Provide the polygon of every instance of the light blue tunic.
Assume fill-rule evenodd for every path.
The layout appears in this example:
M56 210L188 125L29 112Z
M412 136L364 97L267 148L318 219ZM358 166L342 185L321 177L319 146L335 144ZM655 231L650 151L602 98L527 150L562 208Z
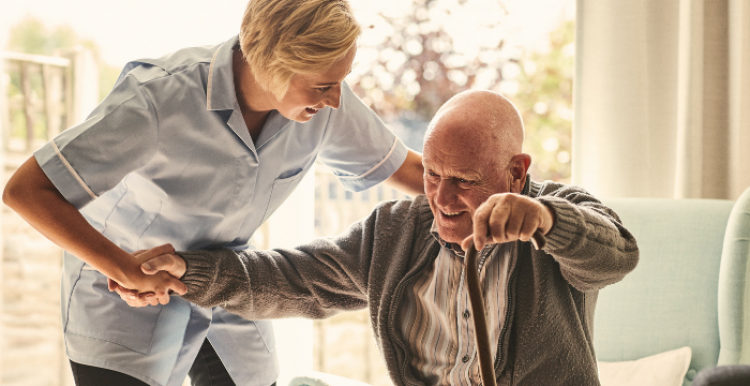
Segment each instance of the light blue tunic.
M84 123L66 130L35 153L36 160L61 193L102 234L128 252L145 249L169 242L179 251L224 247L236 250L251 249L250 239L256 229L279 207L318 159L328 166L349 190L362 191L388 178L403 164L408 150L362 102L343 84L340 109L322 108L307 124L288 120L275 111L271 113L256 143L250 137L236 99L232 68L232 48L238 44L237 36L218 46L183 49L159 59L130 62L125 68L113 90ZM175 296L167 306L131 308L115 294L107 290L106 277L66 252L62 280L62 314L67 353L73 361L126 373L152 385L181 385L206 335L237 384L268 386L278 377L271 321L248 321L220 309L201 309Z

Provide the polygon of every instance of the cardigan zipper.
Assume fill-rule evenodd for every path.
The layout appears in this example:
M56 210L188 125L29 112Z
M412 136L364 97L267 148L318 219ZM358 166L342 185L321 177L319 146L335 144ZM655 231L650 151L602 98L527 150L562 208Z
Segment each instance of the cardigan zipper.
M514 280L517 266L517 254L514 253L517 248L517 243L513 243L511 251L511 259L515 257L506 289L507 310L504 324L499 337L497 347L497 356L494 365L496 374L497 373L502 355L502 344L511 319L511 312L513 303L512 290L512 284Z

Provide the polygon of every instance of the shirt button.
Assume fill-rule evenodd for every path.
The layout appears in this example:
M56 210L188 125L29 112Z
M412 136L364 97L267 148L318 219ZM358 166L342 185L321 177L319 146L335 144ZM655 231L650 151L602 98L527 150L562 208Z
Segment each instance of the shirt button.
M462 363L463 362L465 363L469 361L469 357L468 356L464 356L462 359Z
M467 310L466 309L463 313L463 317L466 319L468 319L470 315L470 312Z

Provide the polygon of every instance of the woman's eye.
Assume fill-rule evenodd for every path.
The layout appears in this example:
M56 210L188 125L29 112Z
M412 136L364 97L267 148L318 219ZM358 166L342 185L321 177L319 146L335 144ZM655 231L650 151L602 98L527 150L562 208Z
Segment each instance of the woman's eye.
M315 90L321 92L325 92L331 89L331 87L329 86L327 87L316 88Z

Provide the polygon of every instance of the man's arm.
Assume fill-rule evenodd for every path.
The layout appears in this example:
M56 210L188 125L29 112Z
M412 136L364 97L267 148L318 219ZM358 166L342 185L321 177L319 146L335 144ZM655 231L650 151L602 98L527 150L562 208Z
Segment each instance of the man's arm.
M331 260L334 255L340 256L334 244L313 246L316 242L290 250L237 252L226 249L203 251L168 253L142 260L142 271L150 275L167 273L173 277L178 277L187 287L187 293L181 297L204 308L220 306L231 312L251 320L291 317L322 318L328 317L340 311L359 309L367 306L366 287L359 286L353 276L359 276L356 267L345 267ZM143 293L119 287L115 291L132 307L141 307L153 305L154 293ZM328 247L334 247L325 252L321 250ZM349 256L353 262L357 257ZM321 251L317 255L313 250Z
M414 205L410 200L382 203L366 218L354 224L344 233L335 238L319 239L293 249L239 252L224 250L181 252L177 255L167 255L147 261L152 270L143 270L150 274L158 270L167 270L173 275L181 278L188 288L185 299L204 307L222 306L231 312L252 320L256 319L292 317L323 318L344 310L360 309L367 305L371 265L375 255L391 258L398 254L410 252L411 248L394 250L394 234L411 234L409 230L413 216L409 214ZM183 257L187 266L182 265Z
M639 255L639 250L634 236L624 227L616 213L590 194L581 188L548 182L542 186L538 199L555 213L555 223L546 237L547 244L543 251L553 256L559 264L563 276L572 286L581 291L597 290L619 281L637 266Z
M336 244L346 240L339 238L334 240L320 239L294 249L278 249L270 251L258 251L238 252L226 250L183 252L178 254L186 261L188 269L181 279L188 287L188 292L183 298L203 307L221 306L231 312L252 320L291 317L325 318L341 311L365 308L367 301L367 275L369 255L364 249L358 254L357 248L343 249Z
M561 272L568 282L580 291L596 290L620 280L635 267L638 261L638 248L634 238L621 223L615 212L605 206L598 200L580 188L548 182L541 186L539 195L535 197L510 193L494 195L478 208L474 217L474 234L463 241L462 246L466 249L470 239L480 249L488 242L501 243L519 240L528 241L537 229L547 238L543 251L553 257L560 265Z

